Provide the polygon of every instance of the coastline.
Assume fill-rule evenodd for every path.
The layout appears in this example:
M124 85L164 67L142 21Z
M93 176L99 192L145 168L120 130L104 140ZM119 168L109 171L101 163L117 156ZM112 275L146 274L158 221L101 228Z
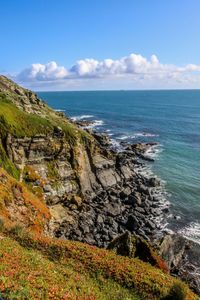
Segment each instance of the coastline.
M186 236L180 232L169 229L168 225L172 219L178 219L178 216L172 215L172 211L170 210L171 204L167 198L167 192L165 189L165 183L153 173L149 164L152 164L157 157L159 144L155 142L130 144L122 141L121 143L116 145L107 132L103 133L94 130L99 124L92 121L86 121L83 116L80 120L76 119L72 119L72 121L89 132L94 135L103 147L107 148L119 153L123 156L129 155L135 157L134 163L134 172L137 178L136 181L138 186L137 188L146 198L143 203L135 197L137 205L133 207L135 211L129 220L129 223L126 229L150 242L159 252L161 256L167 263L171 273L175 276L180 278L184 281L189 282L190 287L193 288L196 293L200 294L200 261L199 257L200 249L200 245ZM144 221L148 219L148 223Z
M112 132L107 128L108 135L92 130L95 126L105 128L102 121L97 119L92 123L83 119L74 121L65 115L63 111L56 112L39 99L36 94L22 88L3 76L1 90L3 94L1 104L6 113L1 122L1 129L3 133L1 147L4 159L1 165L19 184L24 183L38 199L39 203L44 205L46 219L36 229L50 237L62 240L74 240L102 248L108 248L113 241L123 236L129 238L131 234L137 245L135 255L145 252L144 258L147 262L150 252L156 250L158 259L159 255L166 261L164 269L188 282L193 289L198 292L198 276L192 271L186 273L184 268L187 264L186 255L195 254L185 238L171 234L167 231L164 236L166 218L170 212L169 207L164 200L162 182L151 172L147 166L152 165L159 144L155 142L129 144L123 139L113 145L115 136L111 136ZM8 213L8 218L13 217L13 205L16 212L14 220L20 223L22 219L25 226L32 227L33 223L28 223L19 201L9 203L6 199L5 208ZM153 135L147 132L139 132L140 135L153 139ZM18 199L19 195L15 188L11 199ZM18 124L19 116L23 120L22 124ZM9 117L10 109L12 113L12 123ZM184 270L182 274L178 271ZM21 192L21 188L17 189Z
M50 105L55 108L62 108L71 117L81 117L86 116L86 120L94 120L103 121L103 124L96 127L100 132L106 132L115 144L115 148L120 147L120 142L131 142L131 143L155 141L160 143L159 152L152 167L153 172L165 181L167 191L171 193L166 196L172 205L171 209L176 218L171 220L169 228L187 236L197 242L200 242L199 203L199 164L200 160L199 143L199 123L197 117L198 112L195 108L199 107L199 93L175 92L142 92L138 93L133 91L126 94L119 92L95 92L91 95L83 92L77 93L76 92L70 93L66 92L58 93L40 93L41 97L47 100ZM164 100L169 98L169 103ZM178 106L182 109L177 110Z

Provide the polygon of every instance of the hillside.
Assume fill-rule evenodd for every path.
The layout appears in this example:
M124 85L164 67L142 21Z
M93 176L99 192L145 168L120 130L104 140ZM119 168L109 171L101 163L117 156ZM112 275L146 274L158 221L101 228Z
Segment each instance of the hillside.
M199 299L184 283L168 274L167 266L154 249L143 239L150 240L157 228L152 219L152 212L156 213L154 205L159 205L153 194L156 183L152 178L148 180L137 174L134 168L139 165L136 157L142 153L144 146L140 145L123 153L117 153L107 148L105 138L82 129L62 114L54 111L44 103L32 92L20 87L6 77L0 76L0 270L0 290L2 299L78 299L82 300L109 299L125 300L132 299L192 299ZM113 239L127 232L132 235L131 258L117 255L120 251L101 249L108 246ZM147 203L145 210L143 203ZM138 233L142 238L136 237Z

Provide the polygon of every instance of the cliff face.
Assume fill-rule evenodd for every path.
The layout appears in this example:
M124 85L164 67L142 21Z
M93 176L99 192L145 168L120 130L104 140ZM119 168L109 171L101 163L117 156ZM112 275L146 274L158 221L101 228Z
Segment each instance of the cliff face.
M115 153L104 147L104 140L96 135L92 135L84 131L61 114L54 111L38 99L35 94L18 86L8 79L0 77L0 122L1 154L0 163L9 171L17 176L38 196L42 197L49 208L51 215L48 232L53 236L77 240L104 247L115 237L126 230L137 232L146 238L154 233L157 226L154 221L156 216L160 219L162 212L159 208L159 201L154 193L155 187L158 183L154 180L145 178L135 171L140 165L136 159L140 150L130 148L122 153Z
M129 159L122 164L117 165L119 157L114 154L109 158L110 154L98 147L77 142L77 144L72 146L66 142L62 132L54 132L50 135L39 135L32 137L18 138L8 135L6 142L6 152L10 160L20 171L20 180L26 182L33 192L42 194L46 203L49 207L52 217L49 229L51 234L60 237L75 239L102 246L120 232L123 232L123 226L120 227L119 223L122 219L123 212L130 209L131 205L120 202L119 195L124 190L124 197L128 197L132 191L132 183L129 188L129 181L133 179L134 171ZM103 222L108 222L106 228Z

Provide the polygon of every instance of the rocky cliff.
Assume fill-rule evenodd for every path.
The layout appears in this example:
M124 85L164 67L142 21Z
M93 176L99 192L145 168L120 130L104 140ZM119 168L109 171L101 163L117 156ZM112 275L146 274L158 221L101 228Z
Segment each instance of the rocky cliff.
M63 115L52 110L33 93L16 85L5 77L0 77L0 127L1 149L4 159L0 159L1 165L5 167L10 171L16 170L15 174L19 174L19 179L24 182L38 196L42 197L49 208L51 216L48 229L49 234L56 237L73 239L104 247L114 238L125 231L136 232L148 239L157 231L158 221L166 211L160 209L161 204L156 196L156 187L160 183L154 178L146 178L136 171L142 166L138 159L150 145L141 145L130 147L125 151L118 153L108 149L105 139L97 134L88 133L72 122Z

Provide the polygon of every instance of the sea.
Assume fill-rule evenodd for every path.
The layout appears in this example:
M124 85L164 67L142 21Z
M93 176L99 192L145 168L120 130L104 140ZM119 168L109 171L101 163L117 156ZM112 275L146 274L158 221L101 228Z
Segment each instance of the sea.
M113 146L119 151L123 148L123 143L153 142L159 142L158 146L153 149L147 155L155 159L154 163L146 163L146 172L149 172L160 178L163 186L163 200L170 204L171 217L166 216L166 227L170 230L178 232L192 240L200 243L200 90L179 90L145 91L125 91L94 91L60 92L38 92L39 97L49 104L52 108L65 113L74 120L84 120L93 121L93 129L100 132L105 132L110 136Z

